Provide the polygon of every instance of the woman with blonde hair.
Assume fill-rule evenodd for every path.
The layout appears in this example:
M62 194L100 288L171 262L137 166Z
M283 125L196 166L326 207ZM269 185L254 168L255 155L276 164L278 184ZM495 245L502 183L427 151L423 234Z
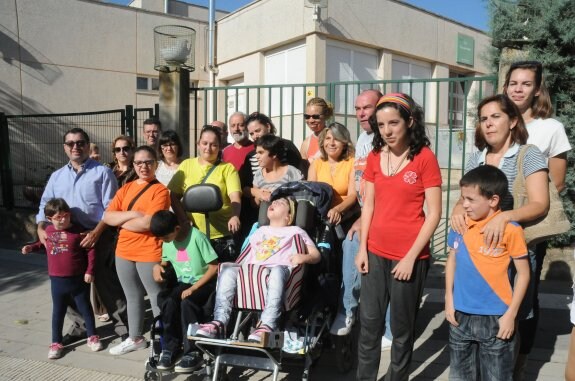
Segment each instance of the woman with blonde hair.
M307 160L311 163L320 156L319 134L326 128L326 122L332 118L333 114L333 106L322 98L317 97L309 100L306 105L306 110L304 114L304 118L307 125L313 133L307 137L302 143L300 150L302 159Z
M339 224L344 214L350 210L356 203L357 198L355 190L354 175L353 164L354 166L354 149L349 132L345 126L335 121L322 131L319 136L319 158L311 163L308 175L308 180L323 182L331 185L334 191L333 196L332 206L327 215L329 222L333 224Z

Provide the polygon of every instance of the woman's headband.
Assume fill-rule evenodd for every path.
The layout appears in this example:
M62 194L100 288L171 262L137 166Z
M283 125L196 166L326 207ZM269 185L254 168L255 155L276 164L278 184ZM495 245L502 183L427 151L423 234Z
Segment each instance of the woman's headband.
M393 103L397 104L410 114L411 114L411 107L409 102L407 98L405 98L404 94L400 93L390 93L382 96L379 100L376 105L376 107L384 103Z

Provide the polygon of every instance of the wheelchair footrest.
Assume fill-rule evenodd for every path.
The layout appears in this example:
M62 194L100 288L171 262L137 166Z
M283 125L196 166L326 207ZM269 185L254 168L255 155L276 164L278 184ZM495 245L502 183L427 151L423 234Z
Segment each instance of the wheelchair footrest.
M273 372L277 367L276 363L269 358L257 357L235 354L222 354L218 356L220 365L233 366L263 370Z

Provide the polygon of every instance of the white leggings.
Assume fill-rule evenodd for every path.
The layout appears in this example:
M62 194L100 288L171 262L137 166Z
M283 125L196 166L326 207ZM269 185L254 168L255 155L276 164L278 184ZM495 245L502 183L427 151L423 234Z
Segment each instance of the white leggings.
M129 335L132 338L142 336L145 310L144 297L147 292L150 301L154 318L161 313L157 303L157 296L163 287L153 279L153 266L160 262L137 262L126 260L116 256L115 260L117 273L127 301L127 307Z

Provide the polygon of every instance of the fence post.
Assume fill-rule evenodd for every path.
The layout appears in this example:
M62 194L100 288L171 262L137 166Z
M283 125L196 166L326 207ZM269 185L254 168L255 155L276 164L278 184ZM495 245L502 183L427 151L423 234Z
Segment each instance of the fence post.
M123 128L123 134L133 138L134 142L138 141L137 140L137 136L135 135L134 126L134 107L131 105L126 105L125 108L125 125L121 128Z
M0 146L1 168L0 172L2 188L2 194L4 207L8 209L14 209L14 196L13 181L10 162L10 147L9 136L8 121L6 116L4 113L0 113Z

